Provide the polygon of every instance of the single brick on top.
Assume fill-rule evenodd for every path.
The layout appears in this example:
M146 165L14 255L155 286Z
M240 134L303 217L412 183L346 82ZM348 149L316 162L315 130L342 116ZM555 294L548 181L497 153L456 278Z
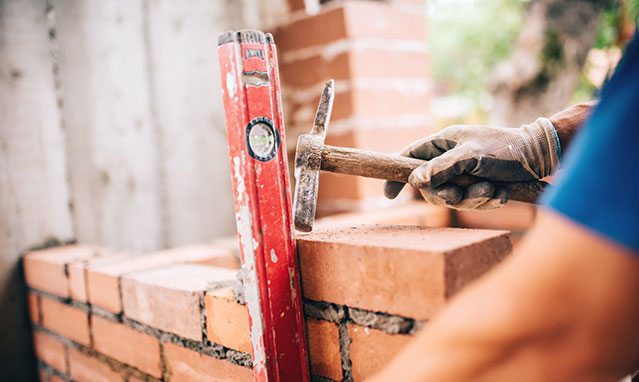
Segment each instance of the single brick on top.
M134 273L122 277L122 300L124 316L155 328L197 341L202 341L203 324L200 301L213 283L230 283L236 281L236 271L203 265L187 264L178 264L162 268Z
M308 234L300 234L297 239L304 296L312 300L329 302L423 320L428 319L444 305L445 301L462 287L501 261L512 250L508 232L500 231L402 226L367 225L349 228L320 229Z

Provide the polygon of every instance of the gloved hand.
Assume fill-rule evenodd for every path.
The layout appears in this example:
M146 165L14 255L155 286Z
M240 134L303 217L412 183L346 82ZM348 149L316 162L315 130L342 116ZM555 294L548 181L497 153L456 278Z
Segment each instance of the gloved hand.
M559 141L552 123L547 118L539 118L534 123L516 128L502 128L486 126L460 125L449 126L441 131L411 144L402 151L401 155L429 161L415 170L410 174L409 183L419 189L425 200L433 205L442 205L457 209L477 209L484 210L502 207L508 200L508 191L490 181L515 182L537 180L549 175L558 167L560 151ZM470 185L465 189L447 182L462 174L470 174L487 180ZM403 183L387 181L384 187L385 196L393 200L402 189Z

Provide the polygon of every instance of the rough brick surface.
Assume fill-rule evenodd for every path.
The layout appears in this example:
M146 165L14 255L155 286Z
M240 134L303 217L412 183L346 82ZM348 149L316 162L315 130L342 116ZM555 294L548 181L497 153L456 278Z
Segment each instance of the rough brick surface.
M339 333L337 325L330 322L317 320L312 318L306 318L306 326L311 370L311 374L326 377L335 380L342 380L342 374L339 339Z
M74 381L81 382L120 382L124 381L123 375L113 370L106 364L96 358L84 354L73 348L69 348L68 352L69 362L69 374Z
M114 263L90 265L87 268L88 296L90 303L109 312L118 313L122 312L122 303L120 297L120 277L129 273L152 269L182 263L195 263L220 266L221 267L233 267L237 263L237 259L230 250L209 245L197 245L177 248L145 255L130 257Z
M164 346L164 354L167 364L167 368L171 381L178 382L205 381L235 382L246 381L253 381L253 373L251 369L240 366L199 353L167 342Z
M306 298L420 319L428 319L440 308L451 294L500 261L511 249L508 233L503 231L471 230L448 228L430 228L410 226L361 226L356 228L322 230L298 236L298 249L300 257L303 291Z
M200 304L200 300L210 285L219 282L231 282L236 280L236 272L232 270L201 265L182 264L158 269L130 274L122 278L122 295L124 312L125 316L153 327L194 340L202 340L202 322Z
M232 349L248 353L252 353L249 331L248 311L246 306L236 302L232 286L207 292L205 296L206 324L206 330L208 339L213 342Z
M38 359L60 371L65 372L67 371L66 362L66 346L61 342L49 334L39 331L35 331L33 334L35 355Z
M159 341L150 335L135 330L122 324L114 322L99 316L92 315L92 325L94 344L95 350L119 361L134 367L157 378L161 377L161 369L160 346Z
M352 324L348 324L348 332L351 340L350 351L350 355L352 366L353 378L357 381L373 375L392 359L412 338L406 335L391 335L379 330L373 329Z
M97 248L89 246L77 245L70 245L29 252L24 256L24 274L27 285L62 297L69 297L69 286L66 271L67 264L96 256L98 252Z
M55 300L44 297L41 298L42 325L48 329L81 344L90 345L89 322L88 313L81 309L71 306L63 304Z
M351 227L360 225L381 224L406 225L413 225L435 227L445 227L449 225L451 220L450 209L443 207L430 205L421 201L412 201L398 206L370 211L346 213L334 215L315 220L314 227L321 229L326 229L344 227Z

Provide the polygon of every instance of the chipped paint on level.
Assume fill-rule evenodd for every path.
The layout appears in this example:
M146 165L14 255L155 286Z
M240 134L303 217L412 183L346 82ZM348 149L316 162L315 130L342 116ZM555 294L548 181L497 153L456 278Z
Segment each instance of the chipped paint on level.
M271 261L274 263L277 263L278 259L278 258L274 249L271 249L270 252Z
M226 88L230 98L234 98L237 88L236 83L235 72L232 70L227 72L226 77Z
M244 198L246 191L246 186L241 171L245 163L245 158L243 153L241 157L237 156L233 157L233 174L236 184L236 199L238 202L238 208L236 216L236 222L243 258L242 270L241 275L244 292L244 296L251 320L251 340L253 347L253 363L256 374L260 372L265 368L266 358L263 340L263 334L264 332L256 267L255 253L258 246L258 243L252 235L252 217L250 209L248 205L248 200Z

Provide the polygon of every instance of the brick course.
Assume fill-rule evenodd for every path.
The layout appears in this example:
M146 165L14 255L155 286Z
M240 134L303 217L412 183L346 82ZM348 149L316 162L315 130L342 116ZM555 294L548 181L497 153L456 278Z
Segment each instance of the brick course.
M124 312L125 316L153 327L193 340L202 340L202 317L200 305L200 301L210 284L222 282L232 282L236 280L236 271L200 265L183 264L127 275L122 280L122 295Z
M85 354L74 348L70 348L68 353L69 361L69 374L74 381L81 382L121 382L125 381L124 376L120 373L113 370L110 366L94 357Z
M66 346L60 341L51 335L40 331L35 331L33 334L34 344L34 348L37 358L60 371L65 372L67 371L66 351Z
M213 246L198 245L194 246L182 247L141 256L128 257L116 262L87 265L87 275L89 302L94 305L109 312L118 313L122 312L122 304L120 294L120 278L129 273L152 269L182 263L192 263L234 268L237 266L237 259L231 251Z
M229 363L170 343L164 344L164 352L167 362L168 372L170 380L176 382L185 381L214 381L227 382L253 381L253 373L251 369Z
M42 325L46 328L60 335L71 339L79 343L86 345L90 345L89 322L88 313L81 309L72 306L66 305L56 300L49 298L41 297Z
M77 261L88 259L97 255L95 247L76 245L64 246L29 252L24 257L24 274L27 285L62 297L69 297L69 285L66 273L68 264Z
M152 376L157 378L161 377L161 370L160 345L158 340L150 335L133 329L123 324L117 323L96 315L92 315L92 326L95 350L110 357L140 370Z

